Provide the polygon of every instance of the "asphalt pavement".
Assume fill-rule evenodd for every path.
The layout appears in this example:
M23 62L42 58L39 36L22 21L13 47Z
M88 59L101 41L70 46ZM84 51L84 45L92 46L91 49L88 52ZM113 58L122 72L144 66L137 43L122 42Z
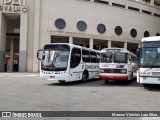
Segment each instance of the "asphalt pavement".
M3 111L160 111L160 87L156 85L149 88L145 88L140 84L138 84L135 80L131 82L116 81L112 81L106 85L103 80L96 79L87 81L86 83L78 82L80 81L75 82L71 82L64 84L59 83L54 81L50 81L40 80L39 73L0 73L0 110ZM77 118L63 118L65 120L73 120L77 119L82 120L86 119L88 120L92 119L94 120L109 119L108 117L106 118L101 117L95 118ZM133 117L132 119L140 120L140 119L144 120L149 119L158 120L158 117L153 118ZM117 119L124 119L122 120L129 119L121 117ZM114 118L109 118L114 120L118 117ZM62 118L54 118L58 120ZM44 119L50 119L49 117Z

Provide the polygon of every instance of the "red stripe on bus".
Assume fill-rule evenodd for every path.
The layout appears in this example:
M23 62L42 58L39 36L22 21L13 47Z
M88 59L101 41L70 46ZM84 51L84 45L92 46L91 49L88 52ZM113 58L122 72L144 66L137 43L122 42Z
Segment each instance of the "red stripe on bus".
M110 75L99 75L100 80L101 79L105 79L110 80L110 79L117 80L128 80L128 76L124 76Z

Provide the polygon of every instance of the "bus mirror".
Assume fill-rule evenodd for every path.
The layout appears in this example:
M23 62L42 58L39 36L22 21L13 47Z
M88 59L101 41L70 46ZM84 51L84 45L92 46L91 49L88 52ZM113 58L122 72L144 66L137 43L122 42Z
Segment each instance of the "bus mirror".
M37 51L37 58L38 60L42 60L42 55L43 49L41 49Z
M140 56L140 47L139 49L138 47L137 51L136 55L137 53L137 58L141 57Z
M136 55L137 53L137 65L139 68L140 64L140 58L141 52L141 48L138 48L137 51Z

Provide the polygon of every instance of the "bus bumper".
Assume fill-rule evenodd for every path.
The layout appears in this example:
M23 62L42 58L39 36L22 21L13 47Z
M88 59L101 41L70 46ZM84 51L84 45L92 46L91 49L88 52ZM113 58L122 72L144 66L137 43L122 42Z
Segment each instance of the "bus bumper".
M139 83L148 84L160 84L160 76L159 78L157 77L140 77Z
M70 81L68 75L69 77L68 73L60 72L58 74L54 72L41 72L40 77L41 80L46 80L59 81L67 81L65 82Z
M128 76L126 75L99 75L100 80L101 79L110 80L128 80Z

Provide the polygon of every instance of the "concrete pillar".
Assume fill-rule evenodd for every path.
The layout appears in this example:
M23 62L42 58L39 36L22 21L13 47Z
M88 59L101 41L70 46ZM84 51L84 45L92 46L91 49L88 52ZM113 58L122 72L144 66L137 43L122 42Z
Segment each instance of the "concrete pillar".
M69 37L69 43L72 44L73 44L73 37Z
M124 49L127 49L127 42L125 42L124 45Z
M154 6L154 0L150 0L150 5L153 6Z
M140 48L140 45L142 44L138 44L138 48Z
M5 55L6 41L6 19L4 15L3 15L1 11L0 16L0 72L4 72L5 68L4 70L5 66Z
M112 46L112 42L110 41L108 41L108 48L111 48Z
M27 32L28 22L27 24L28 18L28 14L26 13L21 13L20 26L20 50L19 55L20 53L19 58L19 71L22 72L26 72L26 71L27 63L26 65L27 61Z
M99 46L99 50L101 50L102 49L100 43Z
M112 6L112 2L110 1L108 1L110 6Z
M12 72L13 72L13 68L14 54L14 39L11 39L10 50L10 63L9 67L10 65L9 71Z
M38 72L39 70L39 63L37 57L37 51L39 48L40 34L40 6L41 2L40 1L42 0L36 0L35 4L35 8L34 21L34 39L33 44L34 42L33 49L33 72Z
M93 39L90 39L89 46L90 49L93 49Z
M138 2L144 2L142 0L138 0Z

